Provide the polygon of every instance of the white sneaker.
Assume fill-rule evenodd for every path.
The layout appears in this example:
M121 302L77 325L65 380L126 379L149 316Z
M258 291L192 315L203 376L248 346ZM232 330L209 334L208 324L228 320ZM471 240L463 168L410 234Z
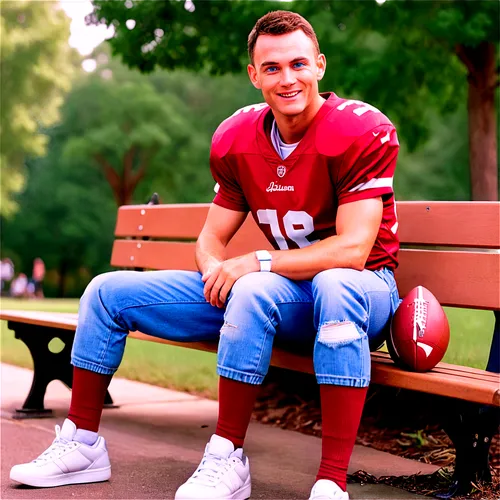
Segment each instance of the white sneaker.
M349 496L348 493L343 491L335 482L330 480L321 479L316 482L311 491L309 500L349 500Z
M251 493L251 483L249 461L240 448L235 451L232 442L224 438L214 434L206 446L204 456L194 474L182 485L178 489L175 496L175 500L244 500L249 498Z
M111 468L104 438L98 437L96 442L91 446L73 440L77 430L75 425L71 420L65 419L61 430L58 424L55 428L56 432L56 437L51 446L33 462L13 466L10 473L11 479L20 483L37 487L51 487L72 484L98 482L108 480L111 474Z

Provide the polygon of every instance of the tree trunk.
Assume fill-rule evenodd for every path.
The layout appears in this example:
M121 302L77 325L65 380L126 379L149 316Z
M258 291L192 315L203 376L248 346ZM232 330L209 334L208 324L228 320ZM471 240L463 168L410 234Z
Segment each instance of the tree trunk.
M103 155L97 154L94 155L95 160L101 165L105 176L112 189L114 197L118 206L132 204L133 194L139 182L143 179L149 163L150 158L157 152L155 147L149 153L144 153L140 155L139 166L134 172L133 167L133 163L138 149L133 145L125 155L123 165L123 173L121 177Z
M487 42L483 42L474 48L461 45L457 46L457 54L468 69L468 123L469 129L470 167L472 199L476 201L485 200L498 201L497 123L495 99L495 91L498 84L498 77L496 69L496 63L495 44Z
M127 179L122 179L122 183L120 187L120 191L118 196L115 198L117 198L118 206L127 205L131 204L132 200L133 190L128 189L127 183Z

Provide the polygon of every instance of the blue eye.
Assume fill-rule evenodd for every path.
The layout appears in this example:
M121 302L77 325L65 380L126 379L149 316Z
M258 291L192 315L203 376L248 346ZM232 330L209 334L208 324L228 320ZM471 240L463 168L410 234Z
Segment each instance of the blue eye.
M278 68L275 66L271 66L267 67L265 71L268 72L273 72L277 71Z
M306 65L302 62L296 62L295 64L294 62L294 67L299 67L299 68L304 66Z

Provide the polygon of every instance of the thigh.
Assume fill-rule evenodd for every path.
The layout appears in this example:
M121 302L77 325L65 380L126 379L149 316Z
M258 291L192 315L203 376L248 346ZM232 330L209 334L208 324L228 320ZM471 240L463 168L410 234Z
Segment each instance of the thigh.
M129 332L138 330L144 333L171 340L186 341L217 339L223 322L223 311L207 303L203 294L203 284L200 273L188 271L158 271L146 272L120 271L99 276L91 285L82 299L82 307L96 307L96 303L103 304L107 314L102 321L109 321ZM89 301L93 304L86 305L85 297L88 293L94 296L98 294L97 300ZM98 316L103 317L103 312L99 310Z
M291 340L295 338L302 338L305 330L311 330L313 325L312 320L313 304L310 281L294 281L275 273L265 273L255 272L242 276L234 285L229 297L225 318L227 323L238 326L239 330L246 334L253 339L259 336L259 332L272 331L272 336L280 339Z
M313 293L315 308L315 319L318 329L327 324L348 321L355 323L357 327L368 336L371 345L378 344L382 342L394 310L394 293L395 283L391 272L375 272L368 270L358 271L351 269L332 269L318 274L313 281Z
M313 308L310 282L296 282L274 273L263 273L258 272L245 275L236 282L231 292L225 316L225 323L221 330L218 354L218 375L253 384L260 384L268 371L273 345L282 344L289 349L296 345L309 341L312 347L315 335L312 319Z

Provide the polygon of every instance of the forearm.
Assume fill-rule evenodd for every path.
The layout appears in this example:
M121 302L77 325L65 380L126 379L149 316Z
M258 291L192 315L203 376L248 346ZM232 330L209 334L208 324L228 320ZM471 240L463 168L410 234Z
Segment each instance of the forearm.
M333 236L309 246L299 249L271 251L272 257L272 271L293 280L310 280L320 272L328 269L337 268L349 268L359 270L363 269L369 254L367 247L346 236Z
M225 246L215 235L207 233L207 234L202 233L199 237L196 246L195 258L198 269L203 275L212 266L217 264L225 260Z

